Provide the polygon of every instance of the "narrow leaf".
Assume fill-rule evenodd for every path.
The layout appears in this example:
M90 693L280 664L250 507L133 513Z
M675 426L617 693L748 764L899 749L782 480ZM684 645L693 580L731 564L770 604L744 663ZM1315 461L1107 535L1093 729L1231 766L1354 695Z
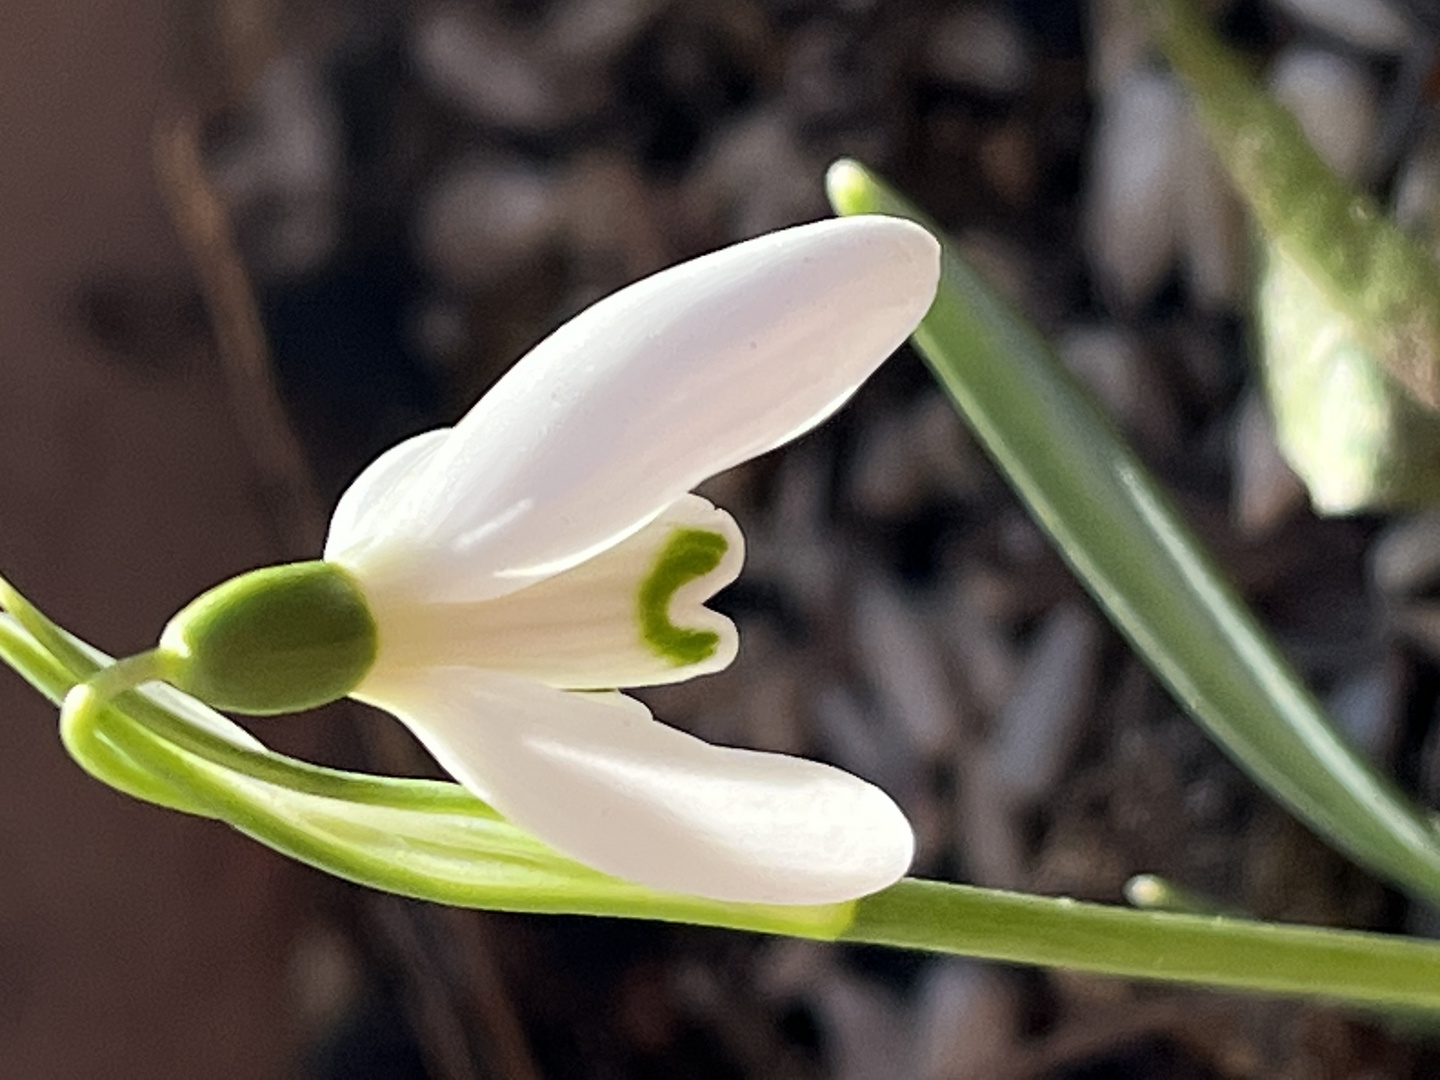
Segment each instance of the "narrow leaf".
M1242 767L1338 849L1418 897L1440 902L1440 841L1423 811L1347 747L1310 693L1215 568L1162 491L1032 329L946 244L940 294L914 337L921 352L975 432L1096 599L1178 699ZM839 162L828 176L831 202L839 213L883 212L926 222L918 210L853 162Z

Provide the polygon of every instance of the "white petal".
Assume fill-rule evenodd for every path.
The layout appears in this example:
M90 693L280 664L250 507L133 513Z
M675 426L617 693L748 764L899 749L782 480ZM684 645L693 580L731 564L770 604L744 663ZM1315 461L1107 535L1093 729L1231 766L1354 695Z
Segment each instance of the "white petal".
M822 764L786 756L713 746L653 720L644 705L617 694L593 695L557 691L522 677L447 667L390 682L363 696L404 720L446 770L520 826L569 856L608 873L661 890L732 901L792 904L839 902L882 889L906 873L913 853L913 834L903 814L884 793L859 778Z
M432 600L473 600L497 596L571 567L633 532L705 478L784 443L812 427L840 406L912 330L932 302L939 271L939 245L926 231L911 223L881 215L828 220L770 234L664 271L593 305L535 348L474 407L428 463L392 523L376 523L384 539L357 568L368 582L389 578Z
M368 547L398 525L397 517L409 486L425 463L429 461L452 431L448 427L424 432L404 440L387 450L363 470L342 495L331 518L324 550L325 557L333 561L357 560Z
M636 534L578 566L520 590L495 599L465 603L417 603L406 592L367 587L367 599L380 631L380 652L371 676L382 681L392 672L452 665L478 667L525 675L560 688L590 690L672 683L725 668L734 659L739 639L731 620L704 607L704 602L737 577L743 561L743 538L732 517L697 495L686 495ZM679 533L704 532L722 544L713 567L681 583L658 613L679 631L679 638L654 624L655 607L641 602L647 584L655 581Z

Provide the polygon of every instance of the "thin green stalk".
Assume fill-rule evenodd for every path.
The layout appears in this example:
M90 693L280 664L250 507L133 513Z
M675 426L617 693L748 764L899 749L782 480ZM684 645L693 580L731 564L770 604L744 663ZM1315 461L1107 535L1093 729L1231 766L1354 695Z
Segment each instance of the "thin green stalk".
M415 898L491 910L626 916L831 939L852 920L853 902L794 906L728 903L659 892L596 872L563 856L519 830L455 784L370 776L323 769L264 751L249 751L194 727L196 723L131 690L104 699L149 673L144 657L101 667L79 644L0 579L0 594L13 617L0 616L0 657L56 703L78 696L65 723L67 747L97 779L149 801L224 821L277 851L349 881ZM100 695L76 694L88 682L102 686ZM187 740L183 747L166 737L173 731ZM107 765L124 764L118 776ZM147 711L143 723L131 710Z
M90 775L129 796L175 810L200 816L210 816L205 807L160 782L116 747L103 731L97 733L83 757L76 759ZM58 704L76 681L55 658L40 646L10 617L0 615L0 658L54 703Z
M132 760L238 830L284 854L349 881L406 896L464 907L546 914L605 915L687 923L832 940L853 918L854 903L793 906L730 903L655 891L578 865L522 835L518 846L508 834L516 831L502 820L475 835L499 840L492 847L452 848L421 829L412 839L385 835L379 844L365 841L387 831L387 816L366 821L366 810L393 810L373 803L349 804L331 797L298 794L187 754L143 726L114 724L116 705L105 705L98 711L111 739ZM425 859L442 866L437 855L457 863L452 873L441 875L425 872ZM429 808L410 812L440 822L452 812ZM482 825L493 824L481 815L460 815Z
M402 809L293 791L193 756L124 714L121 703L138 695L124 694L98 709L91 731L151 784L179 794L193 811L216 817L282 853L357 883L425 900L492 910L651 919L828 940L873 944L1130 977L1327 999L1361 1005L1440 1010L1440 946L1371 934L1282 926L1243 920L1154 913L912 879L852 903L802 909L719 903L698 898L660 894L568 863L501 821L419 805ZM0 616L0 657L55 701L81 681L16 622ZM450 827L395 836L394 825L455 817ZM139 669L106 678L123 686Z
M66 693L61 713L60 730L62 742L70 756L95 779L114 783L108 772L118 765L123 786L114 784L128 794L150 799L153 792L165 790L147 783L148 777L122 753L117 754L112 745L98 730L103 704L116 694L160 676L156 653L150 652L128 658L100 671L88 682L77 684Z
M403 808L423 808L496 817L495 811L455 784L426 780L385 778L321 767L264 749L250 749L197 726L133 690L120 696L128 722L138 723L192 755L245 776L299 792L351 802ZM103 670L113 671L79 646L71 636L47 618L4 579L0 577L0 606L4 607L54 661L54 669L31 682L55 703L60 704L75 684L89 680ZM11 648L23 648L13 632L0 638L0 651L9 640Z
M839 924L800 921L788 927L772 908L656 894L620 883L613 889L514 892L504 896L458 887L439 897L419 878L409 891L392 862L340 849L323 833L302 828L274 813L268 801L251 799L211 768L192 770L158 738L145 748L124 738L127 751L164 775L188 774L189 782L214 798L214 808L237 827L309 864L340 868L352 880L461 905L522 912L643 918L897 947L1140 978L1346 1001L1352 1003L1440 1010L1440 945L1361 933L1283 926L1242 920L1155 913L911 879L850 905L833 905Z
M859 903L855 921L840 939L1029 964L1040 964L1110 975L1332 999L1383 1006L1440 1009L1440 945L1365 933L1314 929L1229 918L1149 912L908 879Z

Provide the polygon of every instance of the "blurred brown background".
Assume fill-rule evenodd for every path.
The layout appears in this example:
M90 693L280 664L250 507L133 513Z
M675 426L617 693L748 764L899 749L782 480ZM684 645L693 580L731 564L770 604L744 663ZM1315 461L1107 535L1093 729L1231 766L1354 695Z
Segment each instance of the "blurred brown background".
M21 0L0 40L0 569L63 624L117 654L145 647L170 613L207 585L257 563L314 554L325 506L371 455L401 436L454 417L529 345L590 300L668 263L767 229L824 215L823 167L845 153L875 164L912 193L1045 331L1158 471L1358 742L1432 804L1440 791L1434 519L1317 521L1275 453L1264 411L1247 387L1245 230L1176 90L1120 0L743 0L718 6L679 0L409 1L141 0L122 6ZM0 696L0 1077L1180 1077L1415 1077L1440 1076L1440 1058L1420 1027L1311 1006L681 928L447 911L358 891L291 864L218 826L134 804L88 781L58 747L54 710L6 674ZM1328 853L1222 760L1111 633L908 354L891 363L837 420L795 447L712 482L708 493L738 515L751 547L746 575L720 602L742 624L742 656L729 673L648 695L660 716L713 739L820 756L875 779L900 799L920 831L919 874L1118 902L1128 876L1151 870L1260 916L1429 933L1436 923ZM1379 0L1244 0L1212 8L1302 112L1331 118L1353 172L1387 199L1405 189L1419 230L1440 186L1433 90L1434 39L1421 10ZM426 767L396 724L342 710L256 725L266 740L326 761L400 770Z

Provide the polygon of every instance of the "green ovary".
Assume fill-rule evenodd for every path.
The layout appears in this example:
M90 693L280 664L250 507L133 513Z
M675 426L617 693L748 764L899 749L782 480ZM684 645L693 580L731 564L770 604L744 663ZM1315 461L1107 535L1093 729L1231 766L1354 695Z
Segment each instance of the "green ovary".
M214 707L254 715L299 711L339 699L357 687L373 665L378 649L378 632L361 587L346 570L321 560L262 568L237 576L199 596L173 618L162 633L158 654L166 681Z
M719 635L713 631L690 629L677 626L670 620L668 608L672 597L681 586L714 571L730 546L724 536L707 530L676 528L659 554L653 568L640 587L637 612L643 639L653 650L677 666L699 663L713 654L719 642Z

